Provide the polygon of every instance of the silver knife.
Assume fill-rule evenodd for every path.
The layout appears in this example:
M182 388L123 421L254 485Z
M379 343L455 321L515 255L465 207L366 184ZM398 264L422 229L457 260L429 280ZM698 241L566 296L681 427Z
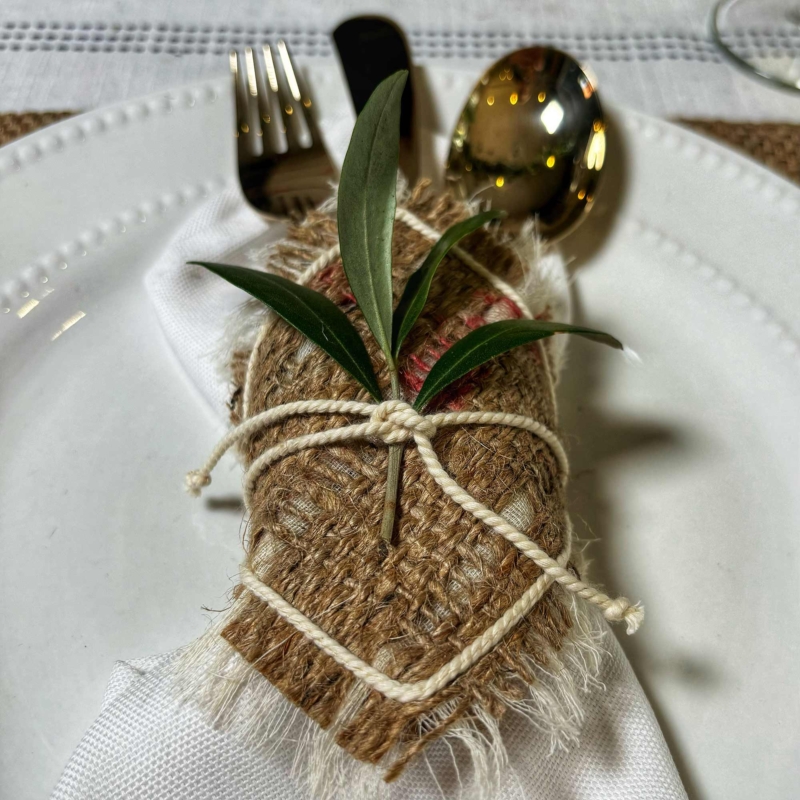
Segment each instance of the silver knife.
M401 69L409 70L409 77L401 100L400 143L400 168L411 186L417 181L419 169L413 86L413 69L406 40L399 26L384 18L373 16L358 16L341 23L333 32L333 38L346 78L356 113L360 113L373 91L382 80Z

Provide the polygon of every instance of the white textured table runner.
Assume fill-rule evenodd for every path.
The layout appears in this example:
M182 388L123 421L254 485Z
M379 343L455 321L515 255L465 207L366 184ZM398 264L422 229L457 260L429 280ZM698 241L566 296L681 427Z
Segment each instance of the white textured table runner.
M232 47L285 37L301 63L333 57L330 32L340 20L358 13L380 13L394 18L406 30L415 60L420 63L443 62L476 72L509 50L539 41L569 51L593 68L605 99L658 116L800 121L800 95L774 90L739 73L719 55L707 32L711 0L568 0L534 4L526 0L500 0L490 3L479 0L407 0L401 4L380 0L371 2L339 0L300 0L244 5L202 0L143 0L130 4L96 0L4 0L0 32L0 111L90 108L223 73L227 69L225 54ZM800 46L800 35L781 35L768 31L742 31L742 41L755 52L782 52Z

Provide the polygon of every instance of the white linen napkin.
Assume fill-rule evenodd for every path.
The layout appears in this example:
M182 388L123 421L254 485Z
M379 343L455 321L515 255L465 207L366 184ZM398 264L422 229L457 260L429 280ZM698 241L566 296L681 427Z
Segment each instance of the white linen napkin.
M99 717L85 735L64 772L51 800L167 800L313 800L293 774L291 745L270 752L248 749L237 736L215 729L204 713L189 704L182 705L173 697L170 678L165 676L176 653L128 662L118 662L112 674ZM592 691L585 699L585 721L579 747L550 753L548 736L533 734L531 727L518 717L508 719L503 729L509 752L510 766L497 800L685 800L686 796L651 709L618 643L609 631L607 638L608 649L599 677L606 688ZM446 785L440 789L434 776L439 770L451 775L449 751L435 742L427 749L427 758L414 763L390 789L389 800L431 800L456 797Z
M233 734L219 731L201 711L176 699L168 672L176 653L117 664L111 677L100 715L81 741L53 794L53 800L86 800L93 798L200 800L309 800L310 796L293 774L291 746L270 753L249 749ZM510 714L503 726L511 762L498 800L678 800L686 795L652 710L613 633L606 631L606 650L598 676L603 688L590 689L585 696L585 720L579 746L550 753L550 740ZM217 260L244 265L264 264L265 249L282 235L281 224L267 224L245 204L237 189L229 189L211 199L182 227L147 276L146 283L168 344L204 399L223 420L226 416L227 382L214 364L227 315L243 301L245 295L200 268L186 266L187 259ZM440 787L435 776L448 768L450 752L436 742L389 790L390 800L419 800L454 796L454 787Z

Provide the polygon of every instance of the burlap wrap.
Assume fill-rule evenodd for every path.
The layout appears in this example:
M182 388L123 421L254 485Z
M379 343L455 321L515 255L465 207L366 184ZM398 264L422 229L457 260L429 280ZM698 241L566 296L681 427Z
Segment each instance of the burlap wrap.
M405 448L399 509L393 547L379 539L388 451L381 443L351 443L300 452L270 466L257 483L247 546L250 566L257 576L354 653L392 677L407 682L426 679L496 621L541 574L535 564L445 496L426 471L413 443ZM493 651L428 700L403 704L356 685L358 680L252 595L223 631L224 638L269 681L324 729L336 722L336 742L358 760L385 764L391 781L424 746L480 706L496 718L536 680L532 663L545 664L570 629L572 618L553 587ZM442 429L432 442L445 468L473 497L510 518L554 558L561 552L567 524L558 464L546 444L526 431L496 426L471 426ZM455 257L447 257L438 270L426 308L401 353L401 376L406 399L412 400L432 362L452 343L484 322L519 316L519 310ZM326 355L289 326L277 320L256 354L249 414L299 399L369 399L360 386ZM531 416L556 429L551 380L542 359L550 356L539 344L514 350L459 382L437 402L438 409L499 410ZM335 215L315 214L293 231L268 267L279 272L290 264L293 273L309 259L307 246L329 247L336 242ZM383 387L389 386L382 359L351 294L338 259L307 284L338 304L364 337ZM294 417L253 437L242 451L247 466L266 448L288 438L353 422L341 416ZM463 244L479 261L513 284L520 282L523 267L515 253L486 231L471 235ZM395 298L432 243L399 221L395 226L393 253ZM413 213L440 231L467 215L466 209L447 196L436 196L422 184L405 204ZM234 355L233 422L242 420L242 381L250 352Z

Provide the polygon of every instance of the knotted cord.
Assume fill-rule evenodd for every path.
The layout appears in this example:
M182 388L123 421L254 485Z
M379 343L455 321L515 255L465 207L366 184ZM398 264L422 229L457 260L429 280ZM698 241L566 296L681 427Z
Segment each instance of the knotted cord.
M560 466L562 483L566 484L569 469L566 453L557 436L541 422L526 416L497 411L462 411L422 414L403 400L388 400L378 403L321 399L290 402L248 417L252 375L257 348L272 323L269 319L263 326L252 353L244 388L245 420L225 435L215 448L203 467L186 475L187 490L196 497L211 481L211 472L227 450L261 430L298 414L334 414L367 417L366 421L294 437L268 448L253 461L244 477L245 501L249 513L258 477L274 462L300 451L348 441L365 440L385 445L414 442L429 474L449 498L501 536L542 569L542 574L506 612L461 652L427 679L406 684L371 666L338 642L273 589L261 581L246 563L239 569L242 584L337 662L384 696L402 702L425 700L468 669L493 648L528 613L554 582L602 610L604 617L611 622L626 621L628 634L635 633L643 619L645 609L623 597L612 598L581 580L567 567L572 547L572 527L568 519L565 547L555 559L508 521L473 497L445 471L430 441L441 427L460 425L499 425L529 431L547 444ZM517 304L525 317L533 317L520 294L459 248L452 249L459 258ZM440 234L405 209L398 209L397 218L430 239L436 240ZM305 283L339 255L338 245L327 250L302 275L299 283ZM551 389L553 383L544 357Z

